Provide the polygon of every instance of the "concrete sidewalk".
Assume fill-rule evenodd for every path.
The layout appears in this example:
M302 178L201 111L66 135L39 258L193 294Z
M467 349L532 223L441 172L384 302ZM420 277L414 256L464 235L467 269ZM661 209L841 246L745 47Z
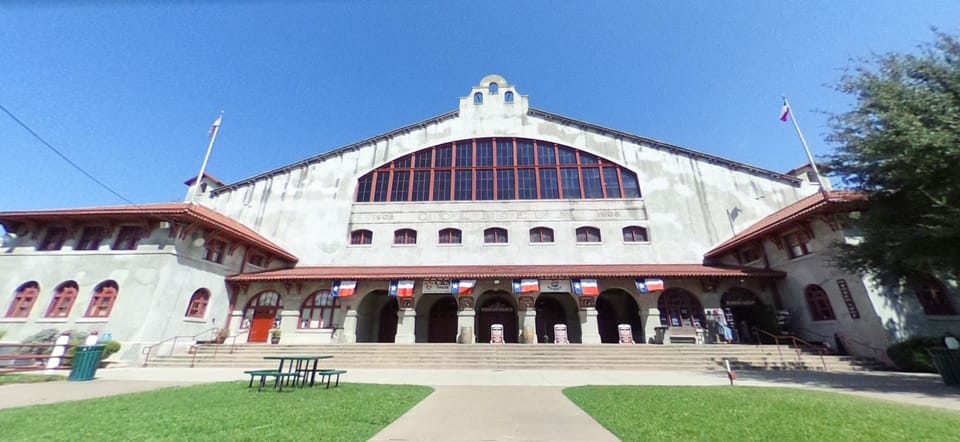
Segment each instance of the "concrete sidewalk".
M597 442L614 441L620 440L562 395L562 387L500 386L439 386L434 393L369 440L374 441L543 441Z

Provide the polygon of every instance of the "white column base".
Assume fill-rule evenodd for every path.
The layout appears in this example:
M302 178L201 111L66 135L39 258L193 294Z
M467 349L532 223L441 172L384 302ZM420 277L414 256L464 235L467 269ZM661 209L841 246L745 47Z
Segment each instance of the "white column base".
M587 307L579 312L581 324L581 339L583 344L601 344L601 338L599 334L597 319L597 312L595 308L591 307Z
M458 333L457 342L461 344L474 344L476 341L476 334L474 329L475 323L475 310L471 309L465 309L458 312Z
M395 338L395 343L402 344L411 344L415 343L415 333L416 311L412 309L402 309L397 313L398 317L397 331Z

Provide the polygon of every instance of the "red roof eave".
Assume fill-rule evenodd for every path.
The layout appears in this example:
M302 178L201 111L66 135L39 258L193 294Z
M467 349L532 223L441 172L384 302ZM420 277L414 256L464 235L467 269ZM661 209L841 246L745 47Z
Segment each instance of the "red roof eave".
M334 279L377 280L400 278L419 279L452 279L463 278L482 279L523 277L551 279L589 277L617 278L624 277L753 277L782 278L786 273L771 270L745 267L709 266L698 264L623 264L619 265L561 265L501 266L350 266L304 267L233 275L226 279L232 282L254 282Z

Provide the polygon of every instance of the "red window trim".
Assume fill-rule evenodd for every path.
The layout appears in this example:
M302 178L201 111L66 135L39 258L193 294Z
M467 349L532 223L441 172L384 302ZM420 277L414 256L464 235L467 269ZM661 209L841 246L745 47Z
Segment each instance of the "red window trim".
M204 289L197 289L192 295L188 303L187 309L185 313L185 317L204 319L205 315L209 302L210 294L208 290Z
M28 318L39 296L40 292L38 287L28 286L17 292L14 297L9 306L5 317L10 318ZM29 290L32 295L28 299L25 295Z
M65 318L69 317L73 306L76 301L79 294L79 290L72 287L63 287L60 291L56 292L48 307L44 317L47 318ZM56 315L55 313L64 303L64 299L63 292L70 288L73 292L67 300L65 308L63 310L64 315Z
M84 315L85 318L109 318L114 306L120 290L111 286L104 286L95 292L89 303ZM104 303L104 300L108 300L105 311L103 315L95 315L94 313L103 310L99 307ZM105 289L111 289L115 292L108 294L104 294Z

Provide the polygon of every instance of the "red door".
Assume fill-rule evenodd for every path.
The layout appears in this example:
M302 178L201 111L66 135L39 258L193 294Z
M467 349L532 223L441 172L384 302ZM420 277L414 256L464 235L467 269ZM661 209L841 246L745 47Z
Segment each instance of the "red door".
M273 326L276 313L276 308L256 308L250 329L248 338L248 342L266 342L270 331Z

